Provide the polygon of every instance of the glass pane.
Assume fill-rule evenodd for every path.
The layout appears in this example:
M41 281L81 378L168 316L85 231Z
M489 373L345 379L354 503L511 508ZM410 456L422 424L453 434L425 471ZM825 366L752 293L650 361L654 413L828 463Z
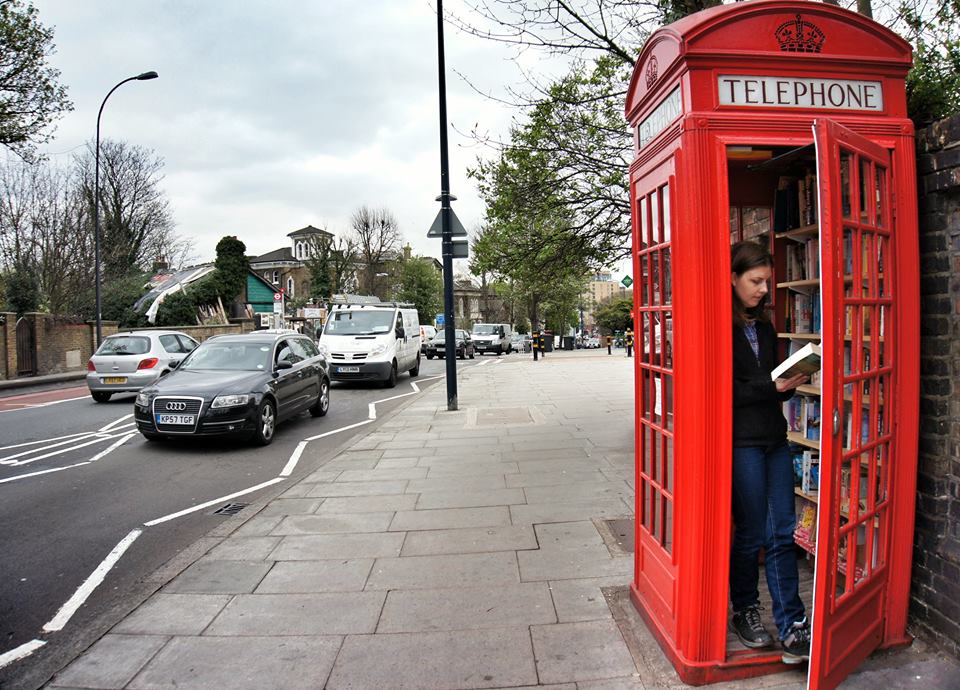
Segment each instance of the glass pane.
M640 247L636 248L639 250L649 246L649 233L648 206L647 197L644 196L639 199L639 207L640 229L639 235L640 241Z
M851 158L850 153L842 150L840 158L840 175L841 197L841 205L842 215L844 219L850 219L852 211L851 188L851 169Z
M652 486L648 482L644 482L642 494L643 498L643 510L642 523L646 530L650 533L652 525L652 496L654 491Z
M662 396L662 379L660 373L653 373L651 381L653 390L652 391L653 396L652 398L654 407L652 420L659 426L662 426L663 403Z
M663 403L664 409L664 428L668 431L673 431L673 409L673 376L669 375L663 375L663 381L664 389L663 393L664 397Z
M650 304L649 297L649 270L648 266L649 262L649 254L642 254L640 257L640 271L638 291L640 293L641 301L641 306L646 306Z
M671 311L664 311L662 315L664 323L664 368L673 369L673 349L672 345L673 341L673 324Z
M641 312L641 329L639 335L639 356L642 362L646 364L650 363L651 354L650 341L650 326L651 316L649 312Z
M660 434L654 428L650 427L649 430L650 459L650 466L649 475L652 482L660 483L661 479L659 475L659 466L658 455L660 451Z
M641 442L642 462L641 471L644 476L649 477L651 469L651 457L649 431L649 427L645 425L641 425Z
M674 467L673 456L673 438L670 436L665 436L665 444L664 461L666 465L664 469L664 487L667 492L673 493L674 487L673 478L674 474L673 465ZM668 377L669 381L673 377Z
M885 169L878 167L875 170L875 210L876 214L875 223L878 228L883 228L885 223L884 206L883 202L886 184L886 180Z
M862 247L862 266L861 270L863 290L864 297L871 298L876 298L876 271L874 249L874 244L875 236L871 233L863 233L861 237Z
M859 342L859 328L857 323L856 325L857 307L848 305L844 307L845 321L844 332L847 339L855 342ZM850 357L851 368L852 366L853 358Z
M671 238L671 212L670 189L669 184L663 186L662 190L663 194L662 198L663 214L663 242L670 242Z
M870 207L869 201L872 196L870 188L873 181L872 164L868 159L859 158L859 219L861 223L870 223L870 219L868 215L868 210Z
M672 301L672 283L671 260L671 248L668 246L662 250L663 276L663 304L667 306L671 305Z
M652 293L652 298L651 305L660 305L661 288L660 281L661 272L660 269L660 252L656 251L650 254L651 279Z
M876 244L877 272L877 296L881 298L887 296L886 282L884 276L884 262L887 240L884 236L878 236Z
M660 231L661 225L661 219L658 194L656 192L650 195L651 215L651 244L659 244L662 236Z
M864 342L870 340L872 331L872 316L873 308L867 304L860 308L862 309L862 330L861 337Z
M849 544L851 543L849 534L840 537L838 548L838 561L839 567L842 573L847 573L851 563ZM843 593L848 592L850 589L846 576L838 579L838 587Z
M660 493L651 484L651 520L650 531L652 536L659 542L659 535L660 513L659 509Z
M664 518L664 532L665 532L663 544L664 549L669 553L672 553L672 549L673 539L672 535L673 531L673 501L665 498L666 504L666 512Z
M740 240L739 229L739 207L731 206L729 209L729 225L731 244L735 243Z
M840 509L842 517L847 518L850 512L851 483L854 476L852 472L851 460L847 459L841 462L840 484L839 488L840 502ZM846 418L850 419L849 413Z

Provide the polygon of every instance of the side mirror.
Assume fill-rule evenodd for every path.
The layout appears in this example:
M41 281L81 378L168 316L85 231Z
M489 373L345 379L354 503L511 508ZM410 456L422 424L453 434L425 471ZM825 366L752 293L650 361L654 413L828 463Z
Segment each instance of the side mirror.
M180 365L182 360L174 360L169 362L169 368L172 369L176 369Z
M290 361L283 360L276 362L275 369L276 371L290 369L294 366Z
M397 327L395 333L396 338L405 338L405 331L403 327Z

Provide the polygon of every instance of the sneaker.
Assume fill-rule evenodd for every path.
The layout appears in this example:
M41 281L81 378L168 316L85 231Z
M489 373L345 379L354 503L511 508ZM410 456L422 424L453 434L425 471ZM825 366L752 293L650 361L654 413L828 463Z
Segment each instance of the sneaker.
M797 664L809 660L811 633L810 627L806 617L801 621L793 623L786 637L782 639L783 654L782 659L785 664Z
M774 642L773 638L764 627L760 616L761 606L755 605L733 614L731 627L742 643L749 648L763 648L772 646Z

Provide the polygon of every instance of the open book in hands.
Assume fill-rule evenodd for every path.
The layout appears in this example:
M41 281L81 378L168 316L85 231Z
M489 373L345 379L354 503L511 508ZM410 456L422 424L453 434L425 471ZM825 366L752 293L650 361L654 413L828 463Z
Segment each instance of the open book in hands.
M821 369L821 349L819 344L808 343L791 355L771 372L771 379L775 380L779 378L790 378L799 374L811 375Z

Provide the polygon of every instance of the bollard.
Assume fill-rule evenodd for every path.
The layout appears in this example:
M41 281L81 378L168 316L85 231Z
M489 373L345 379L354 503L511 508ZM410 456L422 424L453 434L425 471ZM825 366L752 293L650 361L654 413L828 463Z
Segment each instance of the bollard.
M533 360L536 361L538 360L539 338L539 333L535 331L532 334L531 347L533 354Z
M608 353L608 355L612 355L612 338L611 334L606 336L606 341Z
M633 333L632 328L628 328L625 333L625 342L626 354L628 358L632 357L632 353L634 337Z

